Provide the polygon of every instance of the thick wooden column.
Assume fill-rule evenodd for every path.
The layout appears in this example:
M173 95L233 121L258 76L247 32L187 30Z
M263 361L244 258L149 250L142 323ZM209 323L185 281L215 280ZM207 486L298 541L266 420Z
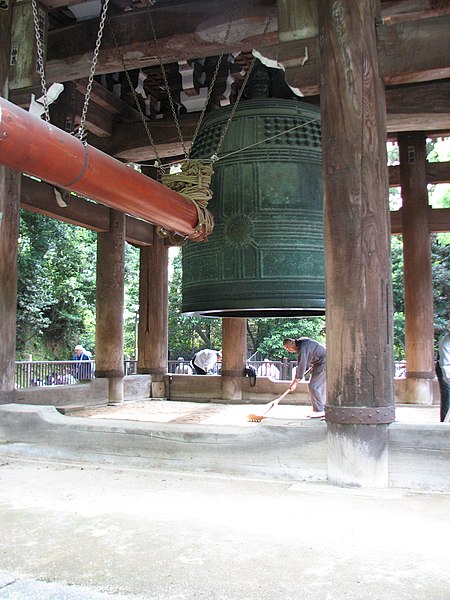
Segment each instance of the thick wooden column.
M109 403L118 403L123 401L124 356L123 352L124 336L124 255L125 233L125 214L111 209L110 222L110 231L98 233L97 254L96 342L95 354L96 362L96 377L106 377L109 381Z
M15 401L14 379L15 369L16 334L17 273L18 230L20 197L20 173L0 166L0 337L1 341L0 348L0 404Z
M0 341L0 404L15 401L14 381L16 341L17 266L18 234L21 174L0 165ZM8 77L10 57L10 38L12 15L12 2L8 2L0 12L0 38L3 42L0 46L0 95L8 98Z
M242 402L243 392L244 371L246 363L246 341L247 337L246 322L246 318L222 318L222 368L221 373L222 395L222 399L231 402Z
M155 236L153 246L140 248L140 295L138 341L138 373L152 374L152 397L165 397L163 377L167 371L168 351L168 248L162 238Z
M382 487L388 484L387 441L388 423L394 421L392 307L385 111L384 87L378 71L376 39L376 21L380 8L378 0L323 0L319 5L319 22L321 53L321 103L325 204L324 215L327 329L327 373L328 477L331 482L343 485Z
M428 196L426 172L426 136L422 132L398 134L400 157L400 179L403 204L401 209L402 219L404 266L404 280L406 376L407 380L406 400L412 403L433 404L432 381L435 377L434 368L434 318L431 247L428 220Z

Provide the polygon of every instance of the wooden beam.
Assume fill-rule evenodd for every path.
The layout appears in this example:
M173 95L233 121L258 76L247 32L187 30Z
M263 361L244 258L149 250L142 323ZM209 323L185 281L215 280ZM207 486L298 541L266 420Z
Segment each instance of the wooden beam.
M450 5L448 0L402 0L386 1L382 0L382 14L383 22L388 23L392 23L409 20L416 20L420 18L427 17L436 16L450 13Z
M53 186L24 176L22 182L21 208L95 231L109 231L109 211L108 207L71 195L70 204L66 207L58 206ZM147 222L128 216L126 222L126 240L130 243L137 246L148 246L153 245L154 227ZM450 231L450 208L435 209L429 208L428 215L430 233L445 232ZM427 163L426 172L428 183L439 183L450 182L450 162L448 163ZM397 211L391 211L391 234L397 235L402 233L401 216L401 209ZM398 166L389 167L389 178L391 188L399 184Z
M90 94L91 100L111 114L119 116L122 120L129 121L137 120L140 118L140 114L138 110L133 108L128 104L120 99L106 88L94 80L92 84L92 89ZM84 99L87 90L88 80L87 78L82 78L74 82L76 89L81 93Z
M229 16L218 0L206 3L197 0L176 6L158 8L157 4L151 9L164 63L216 55L225 52L248 51L261 46L261 38L271 6L261 0L250 0L244 3L238 19L234 24L226 48L222 43ZM402 22L380 21L377 26L378 50L381 72L385 83L407 83L450 77L449 46L450 13L437 16ZM109 29L105 28L96 71L99 74L123 71L122 55L128 70L159 64L159 53L154 44L148 21L147 9L131 11L111 18L111 24L118 40L122 40L119 52L115 46ZM49 32L46 74L48 82L63 82L88 76L92 57L92 42L96 36L98 20L93 19L65 28ZM263 55L286 66L288 84L300 89L304 95L318 94L319 82L318 53L318 36L306 40L278 43L277 20L273 18L268 32L264 38ZM300 52L304 47L308 47L308 58L302 66L304 55Z
M162 382L167 367L168 351L168 249L163 239L156 236L155 243L152 248L145 248L140 251L139 305L138 346L138 358L137 373L142 374L152 374L152 382Z
M450 77L450 45L448 32L450 28L450 14L445 14L440 16L412 21L389 24L379 23L377 27L378 41L378 57L380 64L380 71L385 84L400 84L442 79ZM319 95L320 73L319 41L317 37L271 45L266 45L259 50L263 56L284 67L288 84L300 90L303 95Z
M160 7L157 2L151 10L161 52L154 42L146 9L129 11L110 17L111 28L120 44L119 51L115 45L109 27L105 27L96 70L96 75L123 71L122 55L127 69L134 69L159 64L160 57L166 63L217 55L226 52L249 51L260 45L262 35L275 0L248 0L239 6L239 15L233 24L226 47L223 42L231 11L225 8L222 0L194 0ZM88 76L98 27L98 19L91 19L73 26L49 32L46 71L47 82L63 82ZM266 44L278 42L277 20L275 15L264 38Z
M432 163L426 162L426 176L428 184L435 184L450 183L450 162L438 162ZM398 165L389 167L389 187L400 187L400 169Z
M401 186L402 190L403 266L405 331L405 356L407 369L406 377L411 379L408 389L411 403L421 403L425 399L432 402L432 395L430 379L434 378L434 357L433 292L432 259L429 229L427 221L429 205L425 168L426 162L426 137L423 132L401 133L398 140ZM429 382L428 395L417 380L426 378Z
M316 36L318 33L318 4L317 0L302 0L302 3L295 0L278 0L277 4L278 12L278 29L280 42L304 39Z
M405 130L436 131L450 131L450 81L443 81L401 86L386 91L388 132L393 133ZM144 162L156 159L155 153L150 143L142 121L116 125L113 131L113 137L109 139L102 139L89 137L89 143L104 152L122 160L132 162ZM149 128L161 158L173 158L184 153L174 122L170 119L153 120L149 122ZM190 113L179 118L183 139L188 148L199 117L198 113ZM430 113L424 114L420 113L424 106L430 107Z
M66 207L59 205L56 198L54 187L46 183L37 181L29 177L22 176L21 208L68 223L98 232L105 232L110 230L110 209L103 205L91 202L70 193L70 201ZM149 246L153 244L153 225L139 219L127 216L126 221L126 241L138 246Z
M32 6L31 2L12 2L13 14L11 28L11 42L9 78L8 83L9 89L21 88L40 84L40 77L36 68L38 57L35 35L35 26ZM37 17L39 25L39 31L44 54L46 46L48 23L48 17L47 10L37 4ZM2 9L8 6L7 2L4 7L2 3Z
M387 119L387 126L388 132L411 130L415 131L444 130L450 130L450 80L442 80L415 84L398 86L386 89Z
M428 217L429 233L439 233L450 232L450 208L444 208L438 209L430 207L428 209ZM401 235L403 231L402 226L402 209L390 212L391 228L391 235Z
M84 127L86 131L89 131L98 137L103 138L109 137L113 134L114 114L100 106L97 103L93 98L91 98L86 116ZM76 126L80 125L85 98L77 88L74 94L74 104L72 108L73 112L73 121Z
M89 139L89 143L106 153L119 159L130 162L142 162L154 160L156 156L142 121L132 123L122 124L115 127L113 137L107 140ZM173 158L184 154L175 124L171 119L160 119L149 122L149 129L154 142L157 147L160 158ZM180 116L179 121L185 146L189 148L199 117L198 113L192 113Z
M443 79L450 76L450 14L445 14L440 16L393 24L394 25L380 24L377 28L378 42L377 42L381 73L385 84L398 84Z
M126 214L125 229L125 238L128 243L139 247L152 246L154 243L154 235L155 227L147 222L130 216Z

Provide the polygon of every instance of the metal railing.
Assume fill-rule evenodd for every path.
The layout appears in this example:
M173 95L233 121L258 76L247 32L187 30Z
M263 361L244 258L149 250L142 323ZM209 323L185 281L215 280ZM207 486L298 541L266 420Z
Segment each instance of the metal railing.
M95 360L87 361L15 361L15 388L23 388L61 385L71 385L94 378L95 372ZM247 365L254 366L258 377L272 377L273 379L291 381L293 376L297 361L285 359L281 361L248 361ZM171 374L194 374L189 361L169 360L167 372ZM124 375L137 375L137 359L125 359L124 364ZM406 361L396 361L394 376L398 378L405 377L406 369ZM220 362L213 369L212 374L220 375Z
M93 379L95 371L95 361L91 360L78 361L16 361L15 366L15 388L22 388L61 385L70 385L78 383L81 381Z
M296 367L297 362L295 360L289 361L287 358L282 361L263 361L249 360L246 364L255 368L258 376L269 376L275 379L284 380L292 380L293 369ZM175 374L194 374L189 360L180 361L176 360L168 360L168 373ZM216 363L215 367L211 370L211 374L220 374L221 367L221 363Z

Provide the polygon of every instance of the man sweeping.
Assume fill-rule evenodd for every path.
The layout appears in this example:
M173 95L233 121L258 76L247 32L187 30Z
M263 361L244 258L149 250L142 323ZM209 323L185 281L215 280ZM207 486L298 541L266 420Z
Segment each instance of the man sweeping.
M306 337L302 337L297 339L287 338L283 341L283 347L289 352L297 353L298 357L298 362L296 375L289 387L291 391L295 390L297 384L304 376L307 370L311 367L311 377L308 383L308 392L311 400L313 412L310 416L312 418L321 418L325 416L326 390L326 347L316 341Z

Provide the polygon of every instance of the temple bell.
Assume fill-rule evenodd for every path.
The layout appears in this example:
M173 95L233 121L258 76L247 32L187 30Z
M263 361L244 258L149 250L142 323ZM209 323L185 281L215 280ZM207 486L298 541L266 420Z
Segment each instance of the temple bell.
M323 315L325 311L324 253L323 246L323 201L320 110L315 106L293 99L256 98L240 103L230 121L231 106L217 109L204 120L191 153L192 158L207 159L214 155L224 127L228 126L211 182L213 197L209 205L215 220L215 228L207 243L188 243L183 249L182 313L215 317L274 317Z

